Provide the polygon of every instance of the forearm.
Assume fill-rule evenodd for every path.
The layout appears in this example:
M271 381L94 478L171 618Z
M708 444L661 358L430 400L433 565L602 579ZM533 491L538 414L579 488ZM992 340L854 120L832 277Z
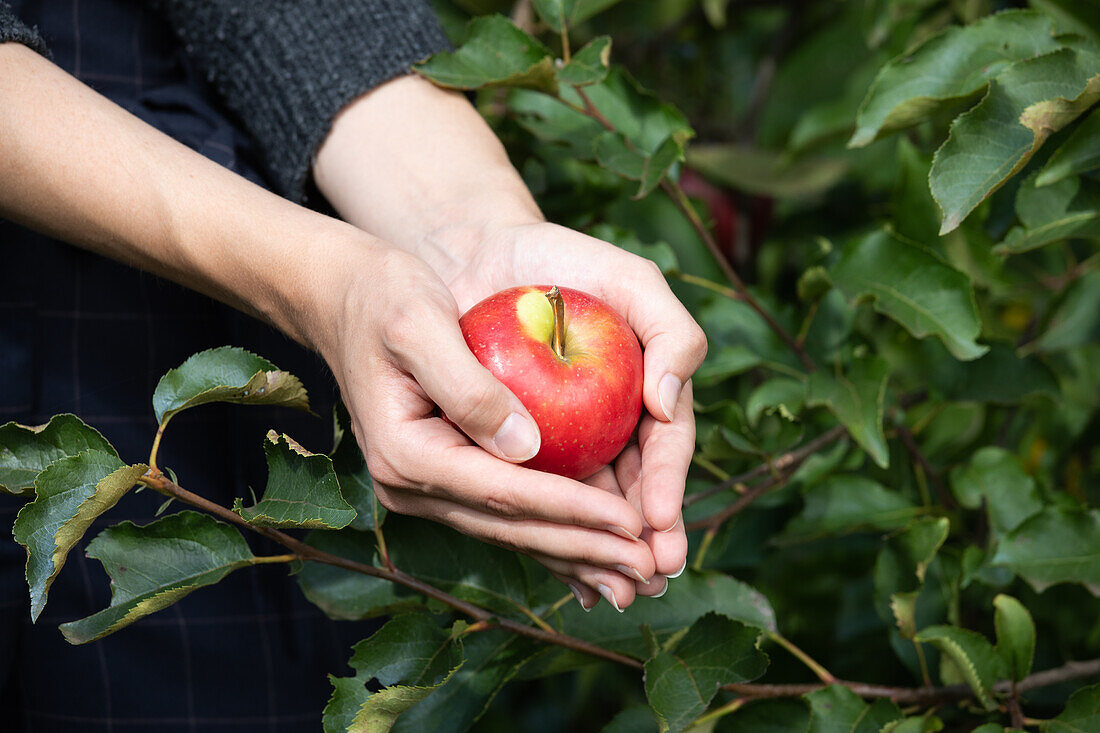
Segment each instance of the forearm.
M0 214L30 227L179 282L267 320L300 342L313 346L313 335L302 327L303 313L323 307L317 300L333 290L325 285L337 268L326 267L324 261L363 257L374 242L349 226L294 205L254 185L153 129L23 46L0 43Z
M541 213L496 136L463 94L443 90L416 76L407 76L391 81L360 98L342 111L316 157L313 173L320 190L346 220L376 235L416 253L431 262L438 253L432 253L434 239L441 233L449 239L475 238L480 228L541 221Z

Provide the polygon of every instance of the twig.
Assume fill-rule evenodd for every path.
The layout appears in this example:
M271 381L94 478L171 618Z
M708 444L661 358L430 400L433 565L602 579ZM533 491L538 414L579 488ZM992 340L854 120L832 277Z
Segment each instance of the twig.
M1007 701L1007 707L1010 714L1012 728L1023 729L1025 724L1023 714L1019 704L1018 691L1014 683Z
M796 467L813 454L844 436L847 430L841 425L837 425L800 447L782 455L769 462L762 463L750 470L730 478L702 491L691 494L685 497L683 504L686 507L719 493L768 474L778 474L789 468Z
M222 519L250 529L288 548L304 560L311 560L382 579L402 585L420 594L439 601L483 623L495 618L493 623L516 634L577 651L639 669L643 664L638 660L564 634L550 632L503 618L499 618L489 611L450 595L397 569L379 568L321 551L282 532L271 528L253 525L229 509L185 489L161 474L149 472L140 480L145 485L180 501L202 509Z

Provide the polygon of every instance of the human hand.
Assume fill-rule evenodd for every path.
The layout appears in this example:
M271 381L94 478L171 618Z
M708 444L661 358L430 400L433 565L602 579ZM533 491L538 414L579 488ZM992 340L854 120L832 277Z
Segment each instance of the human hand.
M591 485L514 465L533 456L539 448L538 429L520 401L479 363L467 347L458 325L459 310L451 293L430 267L414 256L392 248L373 252L362 266L343 268L333 313L315 318L323 331L315 343L335 373L352 419L352 428L366 457L379 501L389 510L435 520L476 538L530 555L572 588L585 608L595 605L601 594L621 610L633 601L635 583L650 579L657 571L650 546L633 538L643 534L643 519L621 490L609 490L615 472L600 475ZM454 425L438 417L437 405Z
M597 475L591 482L627 498L647 522L643 537L652 550L658 574L676 577L686 564L687 541L680 514L687 472L696 443L690 377L706 354L706 336L677 299L654 264L610 244L557 225L536 221L498 228L450 226L420 239L415 250L443 277L461 310L504 288L538 282L568 286L597 295L618 310L637 333L644 348L643 416L638 430L638 444L627 448L612 468ZM644 596L663 593L663 583L637 584L636 591Z

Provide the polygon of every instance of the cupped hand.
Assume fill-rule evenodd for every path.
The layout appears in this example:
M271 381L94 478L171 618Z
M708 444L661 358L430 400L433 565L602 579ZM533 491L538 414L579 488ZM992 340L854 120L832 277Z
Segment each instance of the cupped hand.
M658 572L650 546L636 539L645 529L641 514L621 492L515 466L539 451L539 431L522 403L472 356L458 326L459 310L450 290L422 260L393 248L372 257L369 269L347 273L336 313L326 323L318 346L334 372L352 417L352 429L364 451L379 501L389 510L438 521L475 538L531 555L572 588L583 605L590 608L602 595L622 610L634 599L634 584L643 585ZM438 415L437 406L454 425Z
M658 574L675 578L686 566L687 542L680 513L687 473L696 442L690 378L705 356L707 344L704 333L672 292L659 269L652 262L597 239L554 224L533 222L497 228L451 228L423 237L414 249L444 279L462 312L480 300L507 287L539 283L562 285L589 292L605 300L622 314L640 338L644 351L643 417L639 429L638 445L625 450L614 466L589 480L609 492L621 495L637 508L646 522L642 537L652 550ZM636 586L642 596L663 593L663 579Z

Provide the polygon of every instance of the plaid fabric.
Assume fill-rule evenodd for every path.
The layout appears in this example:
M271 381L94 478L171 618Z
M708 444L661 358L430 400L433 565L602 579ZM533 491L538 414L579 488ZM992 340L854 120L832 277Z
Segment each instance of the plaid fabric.
M236 733L319 730L321 711L331 690L326 674L345 674L350 645L372 631L374 625L331 622L305 600L282 565L241 571L106 639L76 648L65 643L56 625L99 611L110 602L104 570L76 547L54 585L44 615L32 626L23 571L25 552L10 539L10 526L22 502L0 496L0 728L45 733L229 731ZM178 286L0 221L0 422L43 423L54 413L72 411L102 431L128 462L146 458L155 427L149 398L159 376L195 351L228 343L250 348L304 379L317 414L330 415L335 386L320 360L266 326ZM165 24L140 3L123 0L18 1L11 3L20 19L39 28L59 65L147 121L214 160L261 184L250 141L219 111ZM331 444L331 421L273 408L210 406L183 413L173 421L160 452L161 463L174 469L184 485L224 504L263 486L267 476L261 449L264 432L273 427L320 451ZM121 519L148 523L163 497L148 491L130 495L93 526L86 538ZM250 535L249 542L258 554L278 554L280 549Z

